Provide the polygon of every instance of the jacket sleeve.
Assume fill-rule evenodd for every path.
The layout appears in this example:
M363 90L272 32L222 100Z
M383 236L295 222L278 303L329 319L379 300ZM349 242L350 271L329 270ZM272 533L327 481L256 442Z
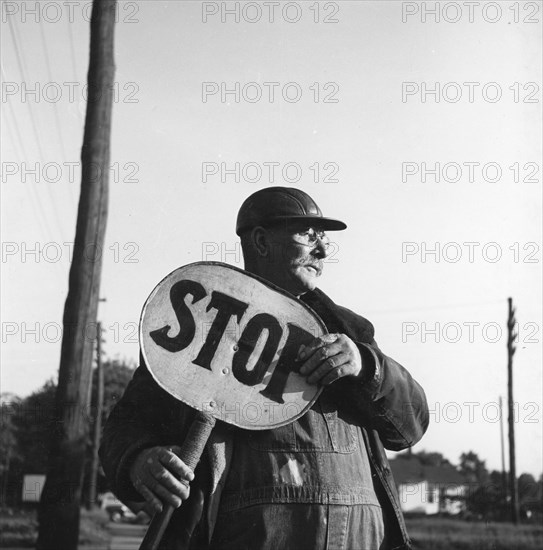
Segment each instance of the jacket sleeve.
M129 469L134 459L141 450L154 446L180 444L184 439L193 415L192 410L174 398L156 384L141 357L140 364L121 398L112 411L104 427L99 453L105 474L112 486L113 492L123 501L143 501L142 497L133 487L129 477Z
M420 440L428 427L429 419L428 407L424 391L405 368L389 357L383 354L374 341L370 344L356 343L362 358L364 377L360 380L349 377L342 378L330 387L336 386L335 391L339 391L351 411L362 424L377 431L385 448L396 451L410 447Z

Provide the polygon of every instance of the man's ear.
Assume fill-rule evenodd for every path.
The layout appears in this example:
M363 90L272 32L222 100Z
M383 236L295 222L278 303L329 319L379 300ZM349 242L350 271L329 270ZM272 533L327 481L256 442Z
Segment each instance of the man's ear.
M259 256L264 257L268 256L270 251L271 244L269 240L269 236L267 231L261 226L257 226L251 230L251 240L256 251Z

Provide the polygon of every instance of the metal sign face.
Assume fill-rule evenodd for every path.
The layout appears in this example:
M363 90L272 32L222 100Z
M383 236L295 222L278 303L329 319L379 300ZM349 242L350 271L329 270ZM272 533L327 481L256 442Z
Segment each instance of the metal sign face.
M172 395L195 409L207 412L219 419L246 429L270 429L289 423L302 415L317 398L321 390L319 386L307 384L306 378L297 373L301 364L295 361L299 347L326 333L326 329L320 318L302 302L245 271L217 262L198 262L177 269L160 282L150 295L143 308L140 324L140 343L147 366L157 383Z

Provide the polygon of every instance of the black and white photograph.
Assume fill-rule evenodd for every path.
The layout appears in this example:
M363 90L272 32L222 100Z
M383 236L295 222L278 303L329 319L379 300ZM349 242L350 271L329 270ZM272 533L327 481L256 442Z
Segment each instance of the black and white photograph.
M543 375L542 326L543 4L542 0L453 1L353 0L245 1L143 0L1 0L1 187L0 546L8 550L533 550L543 548Z

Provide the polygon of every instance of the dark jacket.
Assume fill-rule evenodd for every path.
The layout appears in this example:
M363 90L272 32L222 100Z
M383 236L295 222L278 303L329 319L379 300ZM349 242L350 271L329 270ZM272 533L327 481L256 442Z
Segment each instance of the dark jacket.
M384 449L398 451L416 444L427 429L429 416L424 392L420 386L403 367L382 353L375 342L373 326L369 321L349 310L335 304L321 291L317 289L302 296L302 300L322 318L329 332L346 334L356 343L361 353L366 377L360 382L347 378L340 379L324 390L336 394L358 421L362 431L371 464L379 480L380 499L387 519L387 537L393 548L410 548L396 488ZM142 449L157 445L182 444L195 412L168 394L155 383L141 358L141 363L127 389L106 423L100 454L104 470L120 500L137 501L142 499L131 485L128 473L133 459ZM213 522L200 521L209 500L209 464L203 459L197 468L195 480L191 484L191 496L175 513L160 548L175 549L186 547L205 548ZM218 422L216 429L228 431L227 425Z

